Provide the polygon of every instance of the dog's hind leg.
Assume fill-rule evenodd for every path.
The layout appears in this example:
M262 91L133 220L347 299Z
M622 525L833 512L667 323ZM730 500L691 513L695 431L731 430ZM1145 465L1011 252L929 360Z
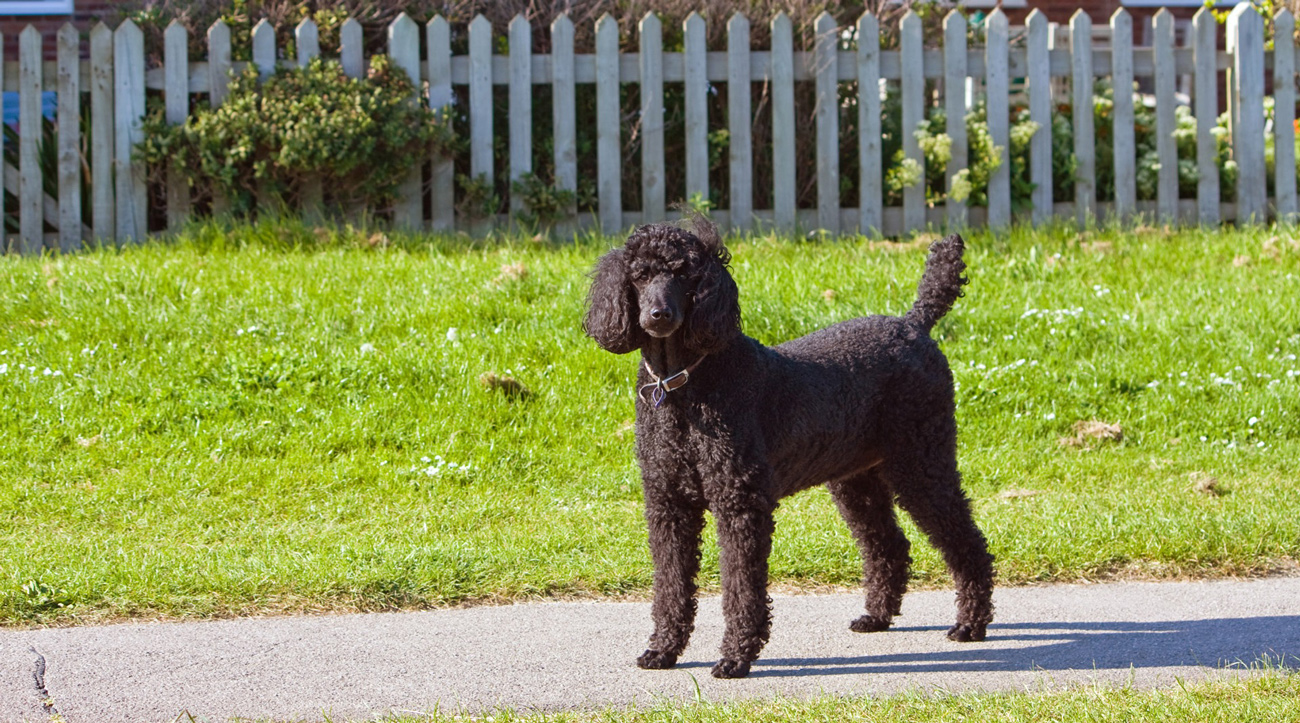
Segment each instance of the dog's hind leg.
M932 449L929 456L902 457L887 461L881 468L881 474L896 493L899 505L910 514L935 547L940 551L956 585L958 614L956 624L947 632L950 639L961 642L983 640L993 616L992 593L994 576L993 557L988 551L986 539L973 520L969 501L961 488L954 450L950 455L934 454Z
M686 647L693 629L697 603L695 597L697 589L695 579L700 563L701 533L705 524L703 503L694 503L678 495L652 493L648 489L645 515L648 523L649 541L654 567L652 615L654 630L648 648L637 660L638 666L645 669L664 669L673 667Z
M860 475L828 483L828 488L856 541L863 560L863 583L865 594L865 614L850 623L850 630L866 633L886 630L899 612L907 584L910 562L910 544L897 522L894 511L893 494L874 469Z

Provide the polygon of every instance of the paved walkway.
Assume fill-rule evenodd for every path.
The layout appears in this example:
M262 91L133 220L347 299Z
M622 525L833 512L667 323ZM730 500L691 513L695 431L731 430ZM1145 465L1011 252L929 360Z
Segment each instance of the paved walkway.
M544 603L407 613L237 620L193 623L152 623L24 631L0 631L0 721L49 721L34 674L43 663L46 699L68 723L170 721L186 710L198 720L221 721L237 716L282 720L359 719L395 711L474 710L502 706L527 709L637 704L693 700L697 691L708 701L776 695L885 694L909 690L1004 691L1048 689L1095 682L1144 687L1239 674L1265 659L1300 668L1300 576L1249 581L1072 585L998 589L997 618L985 643L957 644L943 638L955 612L950 590L908 594L896 628L883 634L855 635L846 627L861 605L855 594L777 597L772 640L747 680L717 681L708 676L722 629L718 598L703 600L694 642L675 671L641 671L632 664L650 630L646 603Z

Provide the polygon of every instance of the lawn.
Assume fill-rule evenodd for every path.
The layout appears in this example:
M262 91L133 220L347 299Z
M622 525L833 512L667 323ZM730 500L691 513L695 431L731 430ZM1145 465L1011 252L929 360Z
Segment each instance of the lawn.
M284 223L236 227L198 226L172 242L41 259L0 258L0 624L71 623L129 616L197 617L268 612L389 609L544 596L642 596L650 573L631 432L636 358L603 353L581 333L587 270L612 238L557 245L515 236L487 242L330 232ZM962 470L1004 584L1107 577L1255 574L1293 565L1300 552L1300 246L1284 230L1031 232L968 237L968 293L936 330L957 378ZM925 244L752 238L731 242L747 333L772 344L863 313L900 313L912 303ZM789 499L778 512L773 581L794 586L853 585L860 571L856 550L824 490ZM945 584L942 562L909 525L916 585ZM1120 441L1075 436L1079 421L1101 421L1122 428ZM516 379L529 393L514 396L482 383L484 373ZM717 587L716 552L705 556L705 585Z

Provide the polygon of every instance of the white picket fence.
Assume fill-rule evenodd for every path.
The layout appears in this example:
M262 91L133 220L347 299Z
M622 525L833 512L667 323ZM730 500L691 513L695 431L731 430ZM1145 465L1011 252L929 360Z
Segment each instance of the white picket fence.
M719 223L739 231L765 227L894 235L933 226L1006 225L1012 221L1009 165L1005 159L990 181L987 210L952 201L928 208L922 180L904 190L902 207L883 207L879 81L900 81L903 128L912 130L926 115L926 79L941 79L953 156L946 170L950 185L967 155L967 79L974 79L987 98L990 133L996 145L1009 148L1008 108L1010 79L1023 77L1030 115L1040 128L1031 140L1032 223L1058 216L1086 220L1143 215L1161 222L1259 221L1296 215L1294 128L1296 51L1291 13L1276 16L1276 49L1266 52L1262 17L1247 3L1229 16L1226 52L1216 50L1217 24L1207 10L1197 12L1188 44L1175 48L1173 16L1163 9L1155 17L1152 47L1132 47L1132 17L1121 8L1112 18L1110 47L1094 48L1091 20L1079 11L1069 25L1069 48L1054 47L1045 15L1033 11L1025 21L1023 46L1009 43L1013 30L1000 10L987 17L986 47L967 47L966 20L955 12L946 19L942 49L923 48L921 18L910 12L902 20L900 49L881 51L877 19L868 14L857 21L855 49L843 49L844 30L827 13L817 18L814 49L794 52L791 20L782 13L771 20L771 49L750 49L750 20L739 14L727 21L727 50L707 50L705 19L694 13L684 21L684 52L663 52L661 22L651 13L640 22L639 53L620 53L617 23L607 14L595 24L595 54L574 54L574 26L565 15L551 24L551 54L531 54L531 27L521 16L510 23L508 56L494 55L491 25L482 15L468 25L468 56L452 56L450 23L437 16L424 27L425 60L421 60L421 27L403 14L388 29L388 53L419 85L423 100L435 109L454 102L453 85L468 86L470 175L491 178L494 170L492 86L509 86L509 175L514 180L529 172L534 140L530 121L534 85L552 86L555 182L561 189L577 189L576 127L579 122L596 124L598 211L575 217L576 227L596 225L607 234L668 217L664 149L664 83L684 83L686 196L709 192L707 94L711 85L728 84L730 208L711 212ZM207 32L208 60L189 60L187 31L175 22L165 31L164 66L146 70L143 33L129 20L114 30L98 24L89 34L89 61L81 61L78 32L69 25L58 32L58 62L43 62L40 33L30 26L19 35L19 61L5 64L2 88L20 93L20 167L5 166L0 183L19 197L18 234L9 246L34 254L44 245L72 251L85 239L126 242L149 234L145 170L130 151L140 138L147 89L164 92L169 122L184 122L191 94L208 94L214 105L223 101L231 75L247 63L232 62L230 29L220 21ZM1160 164L1157 201L1137 202L1132 95L1114 94L1115 201L1096 202L1092 89L1098 77L1110 77L1118 89L1146 76L1154 79ZM441 230L484 225L456 217L453 162L433 157L430 184L413 172L393 213L399 228ZM58 198L44 194L38 146L42 89L58 92L57 125L79 129L78 93L90 94L90 225L82 223L80 139L77 132L58 134ZM1052 203L1051 83L1068 78L1073 95L1077 179L1073 203ZM809 81L816 88L816 208L796 208L794 83ZM1174 141L1175 79L1194 77L1193 106L1198 123L1198 196L1179 200ZM622 208L619 83L640 83L641 210ZM752 82L770 83L774 180L772 209L753 209ZM839 84L854 81L858 87L860 208L840 207ZM1220 203L1213 126L1220 72L1227 72L1233 158L1239 168L1235 203ZM1275 81L1276 196L1266 196L1264 78L1270 63ZM365 73L360 24L350 19L341 28L341 64L350 77ZM273 29L263 21L252 32L252 62L265 77L280 63ZM166 216L169 229L184 224L192 211L189 190L179 181L167 183ZM320 54L316 25L308 20L296 27L297 65ZM575 85L596 85L596 118L576 118ZM304 192L304 214L318 213L322 193L319 187ZM918 141L904 132L905 156L925 163Z

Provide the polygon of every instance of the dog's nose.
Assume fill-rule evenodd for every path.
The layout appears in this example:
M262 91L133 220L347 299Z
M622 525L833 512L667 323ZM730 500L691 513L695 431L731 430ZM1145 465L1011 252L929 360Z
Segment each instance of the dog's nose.
M650 309L649 314L651 319L656 320L663 320L671 317L671 313L668 309L661 307L655 307Z

